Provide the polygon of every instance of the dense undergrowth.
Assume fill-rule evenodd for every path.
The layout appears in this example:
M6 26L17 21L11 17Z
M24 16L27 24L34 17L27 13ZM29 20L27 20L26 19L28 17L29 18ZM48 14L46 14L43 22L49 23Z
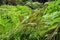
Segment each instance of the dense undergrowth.
M40 10L38 6L38 9L34 10L33 10L30 8L26 6L22 6L16 5L18 6L6 5L1 5L0 8L0 39L3 40L52 40L50 39L54 40L52 38L59 33L57 33L59 26L60 28L60 2L58 1L54 1L50 2L47 3L47 4L41 6L45 6L40 8ZM50 30L54 30L52 29L57 29L51 32ZM57 40L59 40L58 38ZM35 9L35 8L34 7L34 9ZM52 33L49 33L50 32Z

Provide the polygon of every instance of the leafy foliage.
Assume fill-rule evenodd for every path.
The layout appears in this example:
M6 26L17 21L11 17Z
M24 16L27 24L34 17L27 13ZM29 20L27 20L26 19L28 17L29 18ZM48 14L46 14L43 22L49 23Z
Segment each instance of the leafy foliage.
M60 11L59 11L59 8L60 6L58 4L60 3L57 1L56 4L54 5L55 2L49 2L47 7L43 13L43 9L41 14L41 10L38 11L36 13L32 13L32 14L28 20L26 20L27 21L27 24L25 23L25 26L24 26L25 28L24 28L24 31L22 30L22 31L20 35L21 35L21 40L26 40L27 39L27 40L39 40L39 39L41 36L44 36L46 32L48 32L49 30L55 29L55 28L59 27L60 24ZM58 9L55 9L53 6L56 6L56 8L58 8ZM53 10L53 11L50 11L50 10ZM53 5L51 6L51 4ZM58 6L56 6L57 4ZM49 10L47 8L49 8ZM45 40L44 38L43 40ZM50 9L50 8L52 8ZM46 11L47 11L47 12ZM46 13L45 13L46 12Z
M24 15L25 16L29 15L30 11L28 7L25 6L9 6L9 5L2 5L2 6L0 6L0 38L8 38L11 34L15 33L17 31L20 30L21 26L20 24L21 24L21 21L19 20L19 17L20 15ZM21 13L24 13L24 14ZM24 10L25 10L25 11ZM25 15L24 15L25 14Z
M54 1L52 2L48 2L48 6L45 10L45 13L48 14L52 13L56 11L60 11L60 2L58 1Z
M46 40L46 38L47 36L46 36L48 31L52 30L52 29L55 29L55 28L59 27L60 24L60 2L58 1L49 2L47 3L47 7L45 8L44 7L40 9L38 8L39 10L32 10L30 8L26 6L19 6L18 4L17 6L11 6L11 5L9 6L9 5L2 5L2 6L0 6L0 38L1 40L40 40L40 38L45 37L44 39L41 39L41 40ZM34 6L34 3L33 3L33 6ZM28 6L31 6L27 4ZM36 4L36 5L38 5ZM3 30L3 29L5 29ZM37 7L37 6L36 6ZM34 7L35 8L35 7Z
M35 2L27 2L25 5L30 7L32 9L39 9L43 7L43 3Z
M3 4L7 4L14 5L21 4L19 5L24 5L28 2L35 2L44 3L50 1L55 1L53 0L0 0L0 5Z

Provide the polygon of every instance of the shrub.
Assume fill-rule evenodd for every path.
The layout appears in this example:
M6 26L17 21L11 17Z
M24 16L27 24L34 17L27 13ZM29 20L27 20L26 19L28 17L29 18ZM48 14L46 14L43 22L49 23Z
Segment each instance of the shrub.
M7 5L4 5L0 6L0 39L2 39L6 38L6 39L10 37L10 35L14 34L16 31L21 30L19 29L23 26L19 25L21 24L21 21L19 21L23 19L20 19L19 20L19 16L21 18L23 15L23 18L30 14L30 8L29 8L25 6L15 6Z
M1 31L0 31L0 34L2 39L6 39L6 40L39 40L41 38L41 40L46 40L46 37L48 37L48 36L46 36L48 33L47 32L53 29L56 29L59 28L59 25L60 25L60 11L59 11L60 8L59 7L60 6L59 4L60 4L58 1L56 1L56 4L55 1L54 2L48 2L48 5L47 8L44 10L44 8L40 9L40 10L30 10L31 9L25 6L20 6L18 5L18 6L10 6L8 5L6 6L5 4L4 6L0 6L0 9L1 11L0 11L1 17L0 18L1 21L0 21L0 27L2 28L0 29ZM54 31L53 34L52 34L53 36L51 36L51 33L49 37L48 40L51 40L49 38L55 36L53 35L54 33L56 33L57 31ZM3 30L3 26L5 30ZM56 8L53 7L55 6ZM53 5L51 6L51 4ZM56 8L58 8L57 10ZM52 10L51 12L50 10ZM7 18L6 16L8 16ZM8 33L7 35L6 33ZM16 26L17 25L17 27ZM15 29L15 28L17 28ZM7 31L9 31L7 32ZM55 4L54 3L55 3ZM57 5L57 6L56 6ZM8 6L8 7L7 6ZM12 9L12 10L11 9ZM42 38L43 38L43 39Z

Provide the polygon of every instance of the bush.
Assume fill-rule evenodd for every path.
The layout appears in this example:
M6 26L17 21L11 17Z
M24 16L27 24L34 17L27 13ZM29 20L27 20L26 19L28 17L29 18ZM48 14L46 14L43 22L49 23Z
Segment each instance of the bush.
M35 2L26 2L28 3L24 4L32 9L39 9L43 7L43 3Z
M40 40L47 40L47 39L50 40L50 38L54 37L55 35L54 33L56 33L57 32L57 30L53 32L53 29L56 29L59 28L59 25L60 25L60 11L59 10L60 9L59 7L60 7L60 5L59 5L60 3L57 1L56 2L49 2L47 8L45 10L43 9L43 10L41 9L41 10L37 11L34 13L34 12L32 12L32 15L30 15L30 18L24 22L25 24L24 28L22 28L22 31L20 32L21 34L19 34L20 35L20 38L21 40L39 40L42 37L43 39ZM52 33L50 34L51 31L50 30L52 30ZM42 10L42 13L41 13L41 10ZM54 5L54 3L56 4ZM53 6L55 6L55 8ZM56 9L57 7L58 9ZM51 12L50 10L52 10ZM45 35L48 35L48 36ZM48 8L50 8L48 9ZM43 12L43 11L45 11ZM48 32L50 32L48 33ZM51 6L52 5L52 6ZM47 12L46 12L47 11ZM53 36L52 36L53 35ZM47 38L46 38L47 37Z
M2 6L0 6L0 39L9 38L11 34L12 35L12 34L15 34L16 31L20 30L21 27L21 25L20 25L22 21L19 21L23 19L20 19L22 16L23 18L30 14L30 8L27 7L26 6L9 6L9 5L2 5ZM24 11L24 10L26 10ZM20 18L19 18L20 17Z
M17 6L9 6L9 5L6 6L6 5L0 6L0 15L1 16L0 19L1 21L0 21L0 27L1 29L0 30L2 30L0 31L1 39L3 39L3 40L39 40L40 38L41 40L46 40L48 38L48 40L50 40L49 38L54 36L55 34L54 33L56 33L57 31L57 30L53 32L53 34L52 35L47 32L50 32L50 30L59 28L59 25L60 25L60 11L59 11L60 8L59 8L60 5L59 5L60 3L58 1L56 1L56 4L55 1L54 2L48 2L48 4L47 6L46 9L42 8L40 10L30 10L31 9L25 6L19 6L18 4ZM59 9L55 9L54 6ZM51 6L51 4L53 5ZM51 12L50 10L52 10ZM5 30L3 30L4 28ZM48 35L48 36L45 36ZM58 5L56 6L56 5ZM54 3L55 3L55 4ZM53 35L54 34L54 35ZM52 35L53 35L53 36ZM46 37L47 37L47 38Z

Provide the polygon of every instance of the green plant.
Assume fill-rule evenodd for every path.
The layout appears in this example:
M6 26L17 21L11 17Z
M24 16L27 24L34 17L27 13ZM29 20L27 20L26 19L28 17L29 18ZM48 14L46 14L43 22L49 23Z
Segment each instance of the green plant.
M57 28L59 28L60 22L60 9L59 11L60 7L60 2L58 1L54 1L52 2L48 2L47 6L45 9L44 7L39 10L32 10L28 7L24 6L18 6L20 5L15 6L11 6L7 5L0 6L0 29L1 27L0 31L1 29L0 34L1 35L0 38L4 40L6 39L7 40L40 40L41 39L42 40L46 40L47 39L50 40L52 36L53 37L55 34L56 33L57 33ZM56 29L56 31L52 32L52 34L48 34L48 30L49 31L53 29ZM45 36L48 35L50 36ZM17 24L17 28L16 26ZM51 10L52 10L52 11L51 12ZM8 28L8 26L9 26L9 27ZM15 30L15 28L16 28L16 29ZM6 30L3 30L4 29ZM6 34L7 33L9 34ZM48 38L46 38L46 37L47 37ZM42 38L43 38L44 39L42 39Z
M50 40L50 37L52 38L53 36L55 36L55 33L57 33L57 30L58 30L57 28L59 28L59 25L60 25L60 11L59 10L60 8L59 7L60 7L60 5L59 5L60 3L57 1L56 2L54 1L54 2L49 2L47 8L45 9L45 12L43 8L42 13L41 13L41 10L37 11L35 13L32 11L32 15L30 15L30 18L29 18L24 22L25 23L25 26L24 26L25 28L22 28L22 31L20 33L22 33L20 34L21 36L20 36L21 37L21 40L39 40L43 36L44 39L41 39L41 40L46 40L46 38L44 38L45 35L48 35L48 31L52 30L52 29L56 29L56 31L52 32L50 35L50 37L47 36L47 39ZM53 6L55 6L55 8ZM56 8L58 8L57 10ZM51 12L50 10L52 10ZM56 3L54 4L54 3ZM46 12L46 11L48 11ZM23 30L25 30L23 31ZM51 6L52 5L52 6ZM44 11L44 12L43 11ZM51 35L52 34L52 35Z
M32 9L39 9L43 7L43 3L35 2L26 2L28 3L24 4Z
M21 22L23 22L19 20L22 20L18 18L20 17L21 19L22 16L25 17L30 14L30 10L28 9L31 9L25 6L13 6L7 5L3 5L1 6L0 7L0 39L3 40L7 39L6 40L8 39L9 40L9 38L11 35L16 33L16 31L20 30L20 28L22 27L21 24L22 26ZM25 11L24 12L24 10L25 10Z

